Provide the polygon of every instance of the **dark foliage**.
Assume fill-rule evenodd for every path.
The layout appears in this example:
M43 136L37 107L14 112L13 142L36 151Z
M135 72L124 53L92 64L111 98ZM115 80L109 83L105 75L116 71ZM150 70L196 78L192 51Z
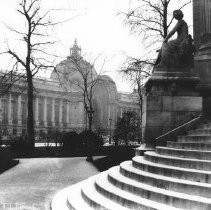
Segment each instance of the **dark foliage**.
M82 147L82 143L79 139L79 135L76 132L72 131L73 132L68 132L63 134L62 137L63 148L66 150L72 150L76 148Z
M17 165L19 161L17 160L13 160L12 157L13 157L11 151L9 147L0 147L0 174L6 170L7 170L12 167L16 165L16 163Z
M82 141L87 148L96 149L103 145L103 141L102 136L97 133L93 132L94 131L84 130L86 131L82 131L79 135L80 141Z
M24 136L19 136L17 137L12 137L10 143L10 147L12 152L14 153L19 152L23 152L28 150L28 145L25 139L27 138Z
M124 113L123 114L122 118L118 118L116 126L113 137L115 141L115 145L118 145L119 140L123 140L127 146L129 141L139 141L140 133L140 128L139 119L137 114L138 113L129 111Z
M92 162L99 171L103 171L107 170L111 167L118 165L122 162L127 160L131 160L132 157L134 157L134 147L130 147L122 146L116 147L112 146L114 147L109 147L105 148L104 154L106 154L106 156L104 157L97 158Z

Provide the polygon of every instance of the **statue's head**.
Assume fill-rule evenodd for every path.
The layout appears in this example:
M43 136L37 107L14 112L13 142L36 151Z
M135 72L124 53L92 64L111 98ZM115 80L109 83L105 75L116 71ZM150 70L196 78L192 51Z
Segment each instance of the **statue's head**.
M180 20L183 19L184 14L183 13L181 10L174 10L173 15L176 20Z

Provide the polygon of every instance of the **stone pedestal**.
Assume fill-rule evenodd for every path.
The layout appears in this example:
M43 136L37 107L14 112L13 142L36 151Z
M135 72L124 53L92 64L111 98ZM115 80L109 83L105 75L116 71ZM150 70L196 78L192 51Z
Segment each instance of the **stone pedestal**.
M202 110L202 98L196 90L196 86L199 82L199 78L195 76L188 68L173 68L169 69L161 68L157 68L153 74L145 84L145 92L143 102L142 113L142 138L146 145L147 150L155 147L155 138L192 119L200 115Z
M199 47L199 51L197 53L195 57L194 69L196 73L200 78L200 82L197 87L201 94L203 98L203 114L207 117L205 118L211 119L211 108L210 110L211 104L211 40L204 44L203 44Z

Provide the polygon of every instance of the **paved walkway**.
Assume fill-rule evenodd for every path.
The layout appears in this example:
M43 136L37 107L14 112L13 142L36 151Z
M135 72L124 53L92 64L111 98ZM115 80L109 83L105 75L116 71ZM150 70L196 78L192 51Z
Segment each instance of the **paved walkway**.
M4 209L31 210L45 210L49 209L50 202L56 192L61 189L85 179L90 176L99 173L97 169L90 163L85 161L84 157L80 158L44 158L24 159L20 159L20 163L16 166L0 175L0 209Z

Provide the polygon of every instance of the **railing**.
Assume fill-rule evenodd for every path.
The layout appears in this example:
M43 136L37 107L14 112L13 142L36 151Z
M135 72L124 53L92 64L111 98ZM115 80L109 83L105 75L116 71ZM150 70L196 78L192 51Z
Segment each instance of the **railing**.
M159 146L166 146L167 141L175 141L177 140L177 136L181 135L185 135L187 132L188 131L195 129L199 124L206 122L206 120L203 115L198 116L200 117L195 118L172 130L156 138L156 145Z

